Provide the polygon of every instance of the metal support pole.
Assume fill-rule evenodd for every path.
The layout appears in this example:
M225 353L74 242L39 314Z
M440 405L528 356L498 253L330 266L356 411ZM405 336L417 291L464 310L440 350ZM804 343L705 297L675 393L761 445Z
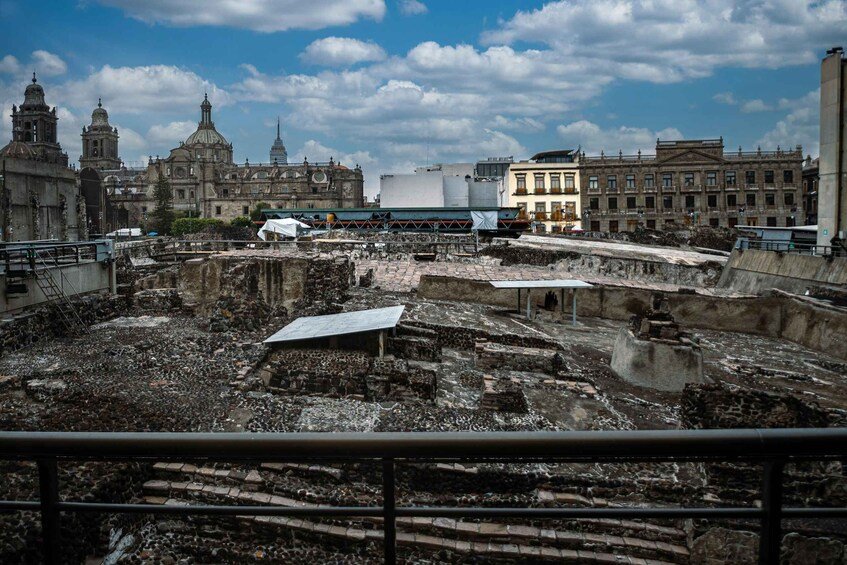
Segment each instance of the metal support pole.
M561 318L562 322L564 321L565 311L565 290L563 287L561 290L560 288L561 298L561 302L560 306L561 310Z
M383 459L382 463L383 493L384 544L384 562L388 565L394 565L396 562L396 510L395 473L394 460L390 459Z
M577 302L576 293L577 293L576 289L573 289L572 294L572 326L576 327L577 323Z
M41 510L43 562L49 565L60 563L60 516L58 508L58 482L57 463L55 459L38 460L40 500Z
M385 332L384 330L380 330L379 335L379 357L380 359L384 358L385 350Z
M527 294L526 315L527 319L530 320L532 319L531 304L531 289L527 289Z
M517 313L520 314L521 308L521 290L519 287L517 290Z
M762 491L762 506L764 513L762 517L759 550L759 564L764 565L779 562L782 535L781 530L782 504L782 474L784 466L784 461L768 461L764 463Z

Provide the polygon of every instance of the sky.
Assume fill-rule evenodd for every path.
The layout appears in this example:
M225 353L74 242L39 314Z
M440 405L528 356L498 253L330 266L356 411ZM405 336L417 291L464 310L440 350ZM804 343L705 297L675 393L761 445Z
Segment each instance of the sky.
M412 172L416 166L440 162L469 162L493 156L525 159L542 150L582 147L588 154L654 152L656 139L722 138L730 150L803 146L804 153L818 156L819 64L827 48L847 43L847 0L281 0L0 0L0 139L11 140L11 105L23 102L23 91L34 70L59 115L59 141L74 162L80 154L80 133L100 97L120 135L120 155L129 166L145 163L148 156L164 156L196 129L204 93L208 92L217 129L233 144L235 161L266 162L279 116L290 162L334 160L364 168L366 195L377 194L380 174Z

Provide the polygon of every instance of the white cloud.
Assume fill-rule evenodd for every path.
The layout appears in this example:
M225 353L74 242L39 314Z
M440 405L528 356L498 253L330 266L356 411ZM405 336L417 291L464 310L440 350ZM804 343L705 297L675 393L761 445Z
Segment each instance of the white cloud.
M716 102L727 105L735 105L739 102L735 98L733 92L724 92L718 93L711 98Z
M816 89L797 100L781 99L781 107L791 107L791 111L776 123L774 127L759 138L756 144L771 151L778 146L784 149L790 149L799 144L803 146L804 153L814 156L818 156L820 144L819 129L820 89Z
M332 26L348 25L364 18L380 21L384 16L386 9L384 0L311 0L307 2L300 0L205 0L200 6L193 0L98 0L103 4L121 8L130 16L148 23L164 23L175 26L226 26L262 32L275 32L296 29L321 29Z
M655 149L656 139L684 139L683 134L675 128L668 128L658 131L653 131L647 128L641 128L622 126L616 128L604 129L592 122L585 120L581 120L565 125L559 125L556 132L569 148L575 149L579 146L588 154L599 154L602 150L608 155L617 154L620 150L625 154L635 154L639 149L644 153L653 153Z
M20 64L16 57L9 55L5 55L0 61L0 73L17 74L21 70Z
M168 149L176 147L197 129L197 122L189 121L174 121L163 125L159 124L151 126L148 131L146 137L150 144L161 149Z
M44 50L37 50L32 53L32 60L31 64L38 74L46 76L55 76L64 74L67 70L67 65L59 56Z
M418 0L399 0L398 5L401 14L409 16L410 15L418 15L428 13L428 8L424 3Z
M632 79L663 83L708 76L718 67L773 68L817 62L820 48L841 41L847 22L847 3L843 0L780 0L739 2L728 0L562 0L547 3L540 9L518 12L496 29L482 34L483 44L509 44L524 42L545 44L554 52L548 56L578 61L580 65L593 67L597 73Z
M497 128L503 130L511 130L527 132L539 132L545 129L544 123L537 119L528 117L522 117L511 119L498 114L492 119L492 124Z
M772 111L774 108L760 99L753 99L743 103L740 108L741 112L746 113L751 113L768 111Z
M352 38L332 37L327 37L315 41L308 45L300 55L302 61L315 64L331 66L347 66L357 63L379 61L386 59L386 53L380 46L372 42L366 42Z
M74 106L83 107L93 107L101 96L104 104L111 111L131 113L142 113L152 111L182 113L195 109L199 115L199 105L203 99L204 92L208 92L210 101L218 107L231 103L231 99L228 93L193 72L175 66L161 65L130 67L113 67L106 65L84 78L66 83L60 87L55 95Z

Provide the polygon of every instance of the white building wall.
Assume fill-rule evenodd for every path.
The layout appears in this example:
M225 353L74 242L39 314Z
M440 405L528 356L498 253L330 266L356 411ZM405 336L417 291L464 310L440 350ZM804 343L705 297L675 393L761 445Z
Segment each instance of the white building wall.
M468 184L468 207L499 207L499 189L503 186L504 182L490 181L470 181Z
M445 207L468 207L469 196L468 183L464 177L454 176L445 176L443 179L443 199Z
M441 171L431 171L411 174L382 175L380 179L380 208L436 207L444 207L443 182L443 176Z

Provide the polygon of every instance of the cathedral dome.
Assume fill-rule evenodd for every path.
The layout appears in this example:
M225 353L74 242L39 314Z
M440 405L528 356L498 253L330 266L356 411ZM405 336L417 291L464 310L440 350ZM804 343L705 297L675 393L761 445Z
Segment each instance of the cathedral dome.
M26 143L19 141L12 141L0 150L0 157L22 159L34 159L35 155L33 151Z
M188 137L185 142L185 145L193 145L197 144L204 145L214 145L219 144L224 145L228 145L227 140L212 126L211 128L203 125L200 125L197 130Z
M196 131L189 136L185 141L185 145L229 145L226 139L217 131L211 118L211 112L212 106L208 99L208 96L204 96L204 100L201 104L201 120Z
M92 113L92 120L91 125L96 126L108 126L109 124L107 111L103 108L101 100L98 100L98 106Z
M25 88L25 99L22 106L45 106L45 95L42 86L37 83L35 73L33 73L32 83Z

